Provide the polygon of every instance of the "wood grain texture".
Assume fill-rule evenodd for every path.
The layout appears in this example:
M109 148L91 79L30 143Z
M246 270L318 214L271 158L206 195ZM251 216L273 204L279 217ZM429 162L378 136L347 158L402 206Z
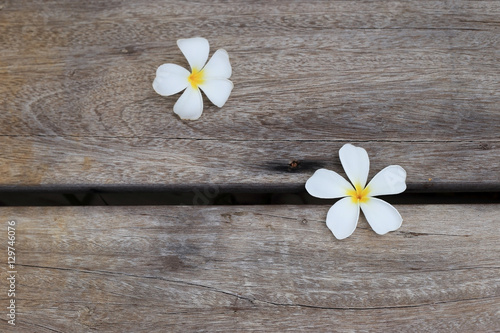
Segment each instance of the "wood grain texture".
M286 173L286 166L293 159L306 162L302 166L331 164L343 142L357 142L377 153L376 166L399 163L410 170L408 180L411 188L425 190L429 178L437 179L441 188L472 190L500 189L500 54L499 50L500 4L495 1L399 1L383 2L361 1L267 2L245 1L5 1L0 12L0 105L2 109L0 116L0 186L63 186L146 185L162 184L191 186L201 184L248 186L282 186L303 184L307 175ZM203 117L197 121L182 121L171 111L178 96L165 98L156 94L151 87L157 66L167 62L187 65L175 43L176 39L197 36L205 36L211 42L211 52L224 47L229 53L233 69L234 90L227 104L220 110L206 101Z
M122 186L132 189L147 187L171 190L203 190L213 188L222 191L244 190L269 191L280 189L303 192L306 180L318 169L324 167L345 175L338 156L338 151L343 142L303 142L284 140L261 141L168 139L158 138L88 138L75 140L58 137L40 137L31 142L24 138L10 138L1 139L0 150L5 158L1 161L0 176L13 182L4 185L3 189L14 189L29 185L33 188L59 187L78 188L84 190L99 188L106 189ZM500 190L500 145L495 143L451 142L438 144L394 142L352 142L366 148L370 156L371 171L370 177L388 165L398 164L404 167L407 172L408 191L463 191ZM294 159L300 163L295 169L289 166Z
M140 207L40 208L0 208L1 221L15 220L17 224L17 296L19 332L125 332L167 332L303 331L326 332L338 331L403 332L492 332L500 327L499 205L403 205L397 207L405 220L401 229L383 236L376 235L362 218L354 235L343 241L336 241L324 223L328 206ZM6 259L2 259L0 279L4 288L6 283ZM0 241L6 245L6 232L1 232ZM3 317L0 325L3 330L8 327ZM0 303L6 303L6 295L2 292Z

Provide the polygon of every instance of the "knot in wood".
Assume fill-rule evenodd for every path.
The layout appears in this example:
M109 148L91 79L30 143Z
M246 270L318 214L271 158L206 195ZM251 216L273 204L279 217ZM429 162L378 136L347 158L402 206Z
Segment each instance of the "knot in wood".
M297 160L292 160L289 164L289 170L293 171L298 169L300 165L300 162Z

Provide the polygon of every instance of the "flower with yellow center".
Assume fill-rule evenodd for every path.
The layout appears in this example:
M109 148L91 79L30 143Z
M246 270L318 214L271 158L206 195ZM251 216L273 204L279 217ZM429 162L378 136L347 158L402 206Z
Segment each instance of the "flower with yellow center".
M319 169L307 181L305 187L309 194L315 197L327 199L342 198L333 205L328 212L326 222L328 227L337 239L343 239L349 237L355 230L359 217L360 209L362 210L369 224L377 234L384 234L398 229L402 223L401 215L392 205L373 196L396 194L403 192L406 188L406 172L401 166L395 165L388 166L375 175L368 185L366 185L369 171L369 158L365 149L347 144L340 149L339 154L342 165L351 183L335 172L325 169Z
M199 37L187 39L181 39L177 41L177 45L186 58L191 68L191 72L180 66L173 64L163 64L157 70L153 85L154 90L159 94L163 96L170 96L185 90L173 107L174 112L179 115L181 119L187 119L194 120L199 118L203 111L203 101L200 88L212 103L221 108L226 103L233 88L233 84L229 79L232 73L232 71L227 52L222 49L217 50L213 55L211 59L207 62L209 51L209 44L206 39Z

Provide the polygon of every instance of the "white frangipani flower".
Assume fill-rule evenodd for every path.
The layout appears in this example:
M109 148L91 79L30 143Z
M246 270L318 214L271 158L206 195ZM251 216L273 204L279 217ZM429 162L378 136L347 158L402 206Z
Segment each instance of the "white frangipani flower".
M366 185L369 171L369 158L365 149L347 144L340 149L339 154L342 165L351 183L335 172L325 169L319 169L308 180L305 186L308 193L315 197L326 199L341 198L329 210L326 220L327 225L337 239L343 239L349 237L354 231L358 222L360 207L372 229L378 234L383 234L398 229L402 223L402 218L398 211L390 204L373 196L396 194L403 192L406 188L406 172L400 165L392 165L385 168L375 175L368 185Z
M161 65L157 70L153 85L154 90L159 94L163 96L170 96L186 89L175 104L173 110L182 119L196 120L201 116L203 109L203 101L200 89L202 90L212 103L221 108L226 103L233 88L233 84L229 79L232 73L228 55L224 49L220 49L215 52L210 60L206 64L209 53L209 44L206 39L199 37L187 39L179 39L176 43L186 58L191 68L191 72L178 65L169 63Z

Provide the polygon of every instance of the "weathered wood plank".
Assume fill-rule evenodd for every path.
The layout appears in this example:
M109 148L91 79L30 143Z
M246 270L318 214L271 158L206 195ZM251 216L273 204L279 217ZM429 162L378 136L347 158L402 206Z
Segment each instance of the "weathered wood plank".
M410 187L423 191L429 178L468 190L500 188L500 138L499 3L494 1L412 2L317 1L304 3L228 1L84 1L6 1L0 13L0 67L1 94L0 131L0 186L152 185L157 183L193 185L210 183L261 186L267 184L281 186L301 184L306 177L276 170L262 172L263 166L288 164L290 160L330 162L343 142L360 142L369 147L377 147L381 165L417 160L418 168L408 176ZM214 50L222 47L228 50L233 66L235 90L222 110L206 103L201 120L188 122L179 120L172 110L177 97L163 98L153 91L151 85L157 67L164 62L187 63L175 44L176 39L197 35L208 38ZM216 169L219 174L199 174L195 169L214 168L214 164L225 165ZM394 150L406 152L393 161ZM435 169L434 176L424 174Z
M1 160L0 165L0 176L3 180L2 189L17 189L24 186L35 188L57 188L63 185L84 190L99 188L108 189L118 185L137 189L146 186L172 190L187 190L211 188L221 191L244 190L267 191L282 188L294 191L303 190L306 180L319 168L324 167L344 174L338 155L338 150L344 142L277 141L200 140L184 139L174 140L159 138L88 138L68 139L59 137L19 138L8 137L0 141ZM371 176L389 164L399 164L407 170L408 191L435 191L500 190L500 144L488 142L451 142L445 143L351 142L366 148L371 158ZM298 167L291 168L290 161L300 161Z
M111 332L135 331L139 332L190 331L228 332L241 331L302 331L329 332L349 329L355 331L412 331L429 332L450 331L459 332L494 331L500 326L499 231L499 205L403 205L397 207L406 221L398 231L378 237L363 220L351 237L343 241L336 241L324 224L327 206L139 207L46 208L0 208L1 221L15 220L17 225L17 292L18 328L22 331L52 332L59 331L85 332L91 330ZM6 281L6 259L2 259L1 281ZM1 244L6 244L6 232L1 232ZM1 294L0 303L5 304L7 295ZM0 326L8 328L3 319Z

